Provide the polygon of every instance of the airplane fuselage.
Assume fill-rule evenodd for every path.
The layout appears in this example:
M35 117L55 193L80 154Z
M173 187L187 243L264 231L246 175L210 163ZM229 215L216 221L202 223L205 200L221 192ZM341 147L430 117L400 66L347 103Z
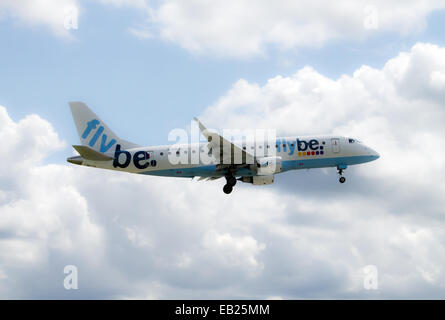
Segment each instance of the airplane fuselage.
M346 179L342 175L347 166L373 161L379 158L379 153L355 139L333 135L322 136L290 137L276 137L273 129L267 133L267 140L261 140L259 135L248 135L241 140L230 139L209 130L198 119L194 119L207 142L198 142L199 137L195 143L144 147L119 138L103 121L82 102L71 102L70 106L80 139L82 145L73 145L74 149L81 155L68 158L67 161L74 164L138 174L162 176L207 179L211 180L225 177L226 181L223 191L227 194L231 193L237 181L259 185L274 183L274 175L291 170L330 167L336 167L340 176L339 183L344 183Z
M124 150L118 144L109 154L112 160L106 161L96 161L83 159L79 157L70 158L71 162L88 166L148 175L182 177L191 178L197 176L204 177L225 176L224 172L218 169L218 163L214 161L209 161L209 154L208 144L204 142L197 144L170 145L146 147ZM359 164L375 160L379 157L378 153L357 140L340 136L312 136L308 137L280 137L276 139L275 144L269 143L256 143L248 145L236 141L233 143L253 154L263 149L264 156L275 156L281 158L281 169L278 173L291 170L330 167L345 168L350 165ZM257 176L257 171L247 167L237 169L235 176ZM201 156L206 155L205 159Z

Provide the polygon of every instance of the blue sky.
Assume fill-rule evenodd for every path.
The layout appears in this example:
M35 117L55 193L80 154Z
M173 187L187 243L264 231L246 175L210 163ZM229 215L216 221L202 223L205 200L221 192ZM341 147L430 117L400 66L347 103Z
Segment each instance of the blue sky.
M247 298L272 299L305 298L445 298L445 221L444 217L445 119L445 5L432 1L406 3L395 0L374 0L380 22L376 30L363 29L365 1L312 1L227 0L222 2L165 0L161 1L131 0L0 0L0 137L2 141L0 175L0 298L142 298L146 299ZM196 182L180 179L139 176L73 166L65 161L79 141L67 101L85 101L120 137L144 145L167 144L170 129L187 127L194 116L199 116L209 127L222 128L262 127L275 128L286 135L331 133L357 137L382 155L378 161L346 169L347 183L340 186L334 169L295 171L276 176L275 184L262 187L239 183L228 198L222 191L223 181ZM79 267L79 291L63 289L63 266L72 265ZM363 267L375 264L379 273L379 290L364 290ZM73 5L80 9L77 31L63 29L64 8Z

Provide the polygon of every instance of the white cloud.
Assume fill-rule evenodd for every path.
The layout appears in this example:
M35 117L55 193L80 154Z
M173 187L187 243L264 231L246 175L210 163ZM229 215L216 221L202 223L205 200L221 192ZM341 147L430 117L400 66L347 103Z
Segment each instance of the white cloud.
M73 12L73 8L79 12L78 0L0 0L0 18L3 16L12 18L14 20L22 24L34 26L35 25L42 25L48 27L58 36L69 37L69 30L64 26L69 14Z
M132 27L127 30L135 36L142 39L149 39L154 37L153 33L147 29L139 27Z
M102 232L99 227L92 222L87 203L71 183L75 174L71 167L56 165L40 165L41 160L53 151L62 149L65 144L60 140L50 124L36 115L30 115L16 123L9 118L5 108L0 106L0 137L3 146L0 151L2 162L0 173L0 188L1 192L0 203L0 268L4 277L20 282L20 271L30 275L37 270L45 269L50 262L51 253L66 254L92 262L101 257Z
M148 8L148 4L146 0L97 0L100 2L105 5L113 5L119 7L127 7L144 8Z
M231 265L240 266L248 268L250 272L255 272L257 268L262 269L263 266L257 261L256 256L265 248L265 244L260 244L253 238L251 236L235 237L228 233L220 234L214 231L210 231L205 234L203 241L204 247L215 252L219 252L220 256L218 258L221 263Z
M153 30L158 30L162 39L173 42L194 53L207 53L222 56L231 56L242 57L266 53L265 47L271 45L285 50L302 47L311 47L323 45L331 40L349 38L360 39L376 32L394 32L404 35L418 33L425 28L427 15L434 10L445 7L444 2L435 0L425 1L404 1L402 7L400 1L377 0L372 2L372 7L367 0L354 1L344 0L332 2L307 0L303 1L283 0L277 1L257 0L239 1L235 0L217 1L193 0L189 1L165 0L149 12ZM366 27L370 22L373 28Z
M80 0L0 0L0 19L8 18L22 25L31 26L44 26L50 29L55 35L69 39L72 35L69 27L74 20L77 22L77 28L79 21L78 21L81 11ZM129 7L140 10L144 10L144 14L152 11L145 0L95 0L105 5L110 5L119 8ZM149 32L136 29L132 32L138 36L146 36Z
M140 176L61 164L44 165L41 160L48 152L60 150L64 145L48 122L35 115L16 122L10 119L5 108L0 108L0 133L2 166L0 170L0 298L71 298L75 297L92 298L342 298L382 297L397 298L443 298L445 278L444 185L443 123L445 114L436 82L423 82L443 73L443 48L427 44L418 44L410 50L392 59L380 70L364 66L351 75L332 80L307 67L290 77L275 77L262 86L239 80L230 91L205 112L203 120L213 127L271 126L281 128L285 134L311 134L331 131L359 137L381 152L382 158L370 164L346 169L347 184L338 184L334 169L291 172L279 175L274 185L258 187L239 183L230 197L222 193L222 182L192 182L180 179ZM79 291L70 292L63 290L63 266L73 264L79 267ZM379 291L368 291L363 288L363 267L371 264L377 266L379 274ZM405 79L412 76L412 70L417 70L417 79Z
M340 39L361 39L376 33L394 32L404 36L421 32L426 26L426 18L432 11L445 8L445 4L441 0L413 1L405 1L401 7L399 0L377 0L370 3L366 0L353 1L343 0L332 2L308 0L301 1L283 0L273 2L265 0L255 0L239 1L235 0L217 1L193 0L186 1L174 0L155 1L139 0L96 0L97 2L120 9L127 8L138 10L146 17L146 21L138 21L127 29L134 35L147 40L157 36L168 42L175 43L193 53L235 57L246 57L265 54L270 46L283 50L291 50L303 47L316 47L324 45L330 41ZM8 17L22 24L33 25L42 25L50 28L56 35L70 37L70 31L65 28L69 8L80 9L79 0L0 0L0 17ZM365 27L371 23L372 27Z

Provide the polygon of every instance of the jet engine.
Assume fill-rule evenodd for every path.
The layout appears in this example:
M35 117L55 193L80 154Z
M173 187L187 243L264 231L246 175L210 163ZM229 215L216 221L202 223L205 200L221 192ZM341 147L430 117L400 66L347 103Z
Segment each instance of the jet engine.
M249 177L251 176L245 176L240 179L243 182L247 183L251 183L254 185L263 185L272 184L274 181L274 176L272 175L268 175L266 176L255 176Z

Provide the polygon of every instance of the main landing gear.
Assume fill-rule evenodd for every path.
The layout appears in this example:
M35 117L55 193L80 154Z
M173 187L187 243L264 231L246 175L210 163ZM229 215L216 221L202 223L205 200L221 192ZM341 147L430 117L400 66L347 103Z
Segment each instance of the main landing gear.
M224 193L229 194L232 192L233 188L236 184L237 180L236 179L233 175L230 175L226 176L226 184L223 188Z
M346 180L346 178L342 176L344 168L345 170L346 168L346 166L337 166L338 174L340 175L339 182L343 184Z

